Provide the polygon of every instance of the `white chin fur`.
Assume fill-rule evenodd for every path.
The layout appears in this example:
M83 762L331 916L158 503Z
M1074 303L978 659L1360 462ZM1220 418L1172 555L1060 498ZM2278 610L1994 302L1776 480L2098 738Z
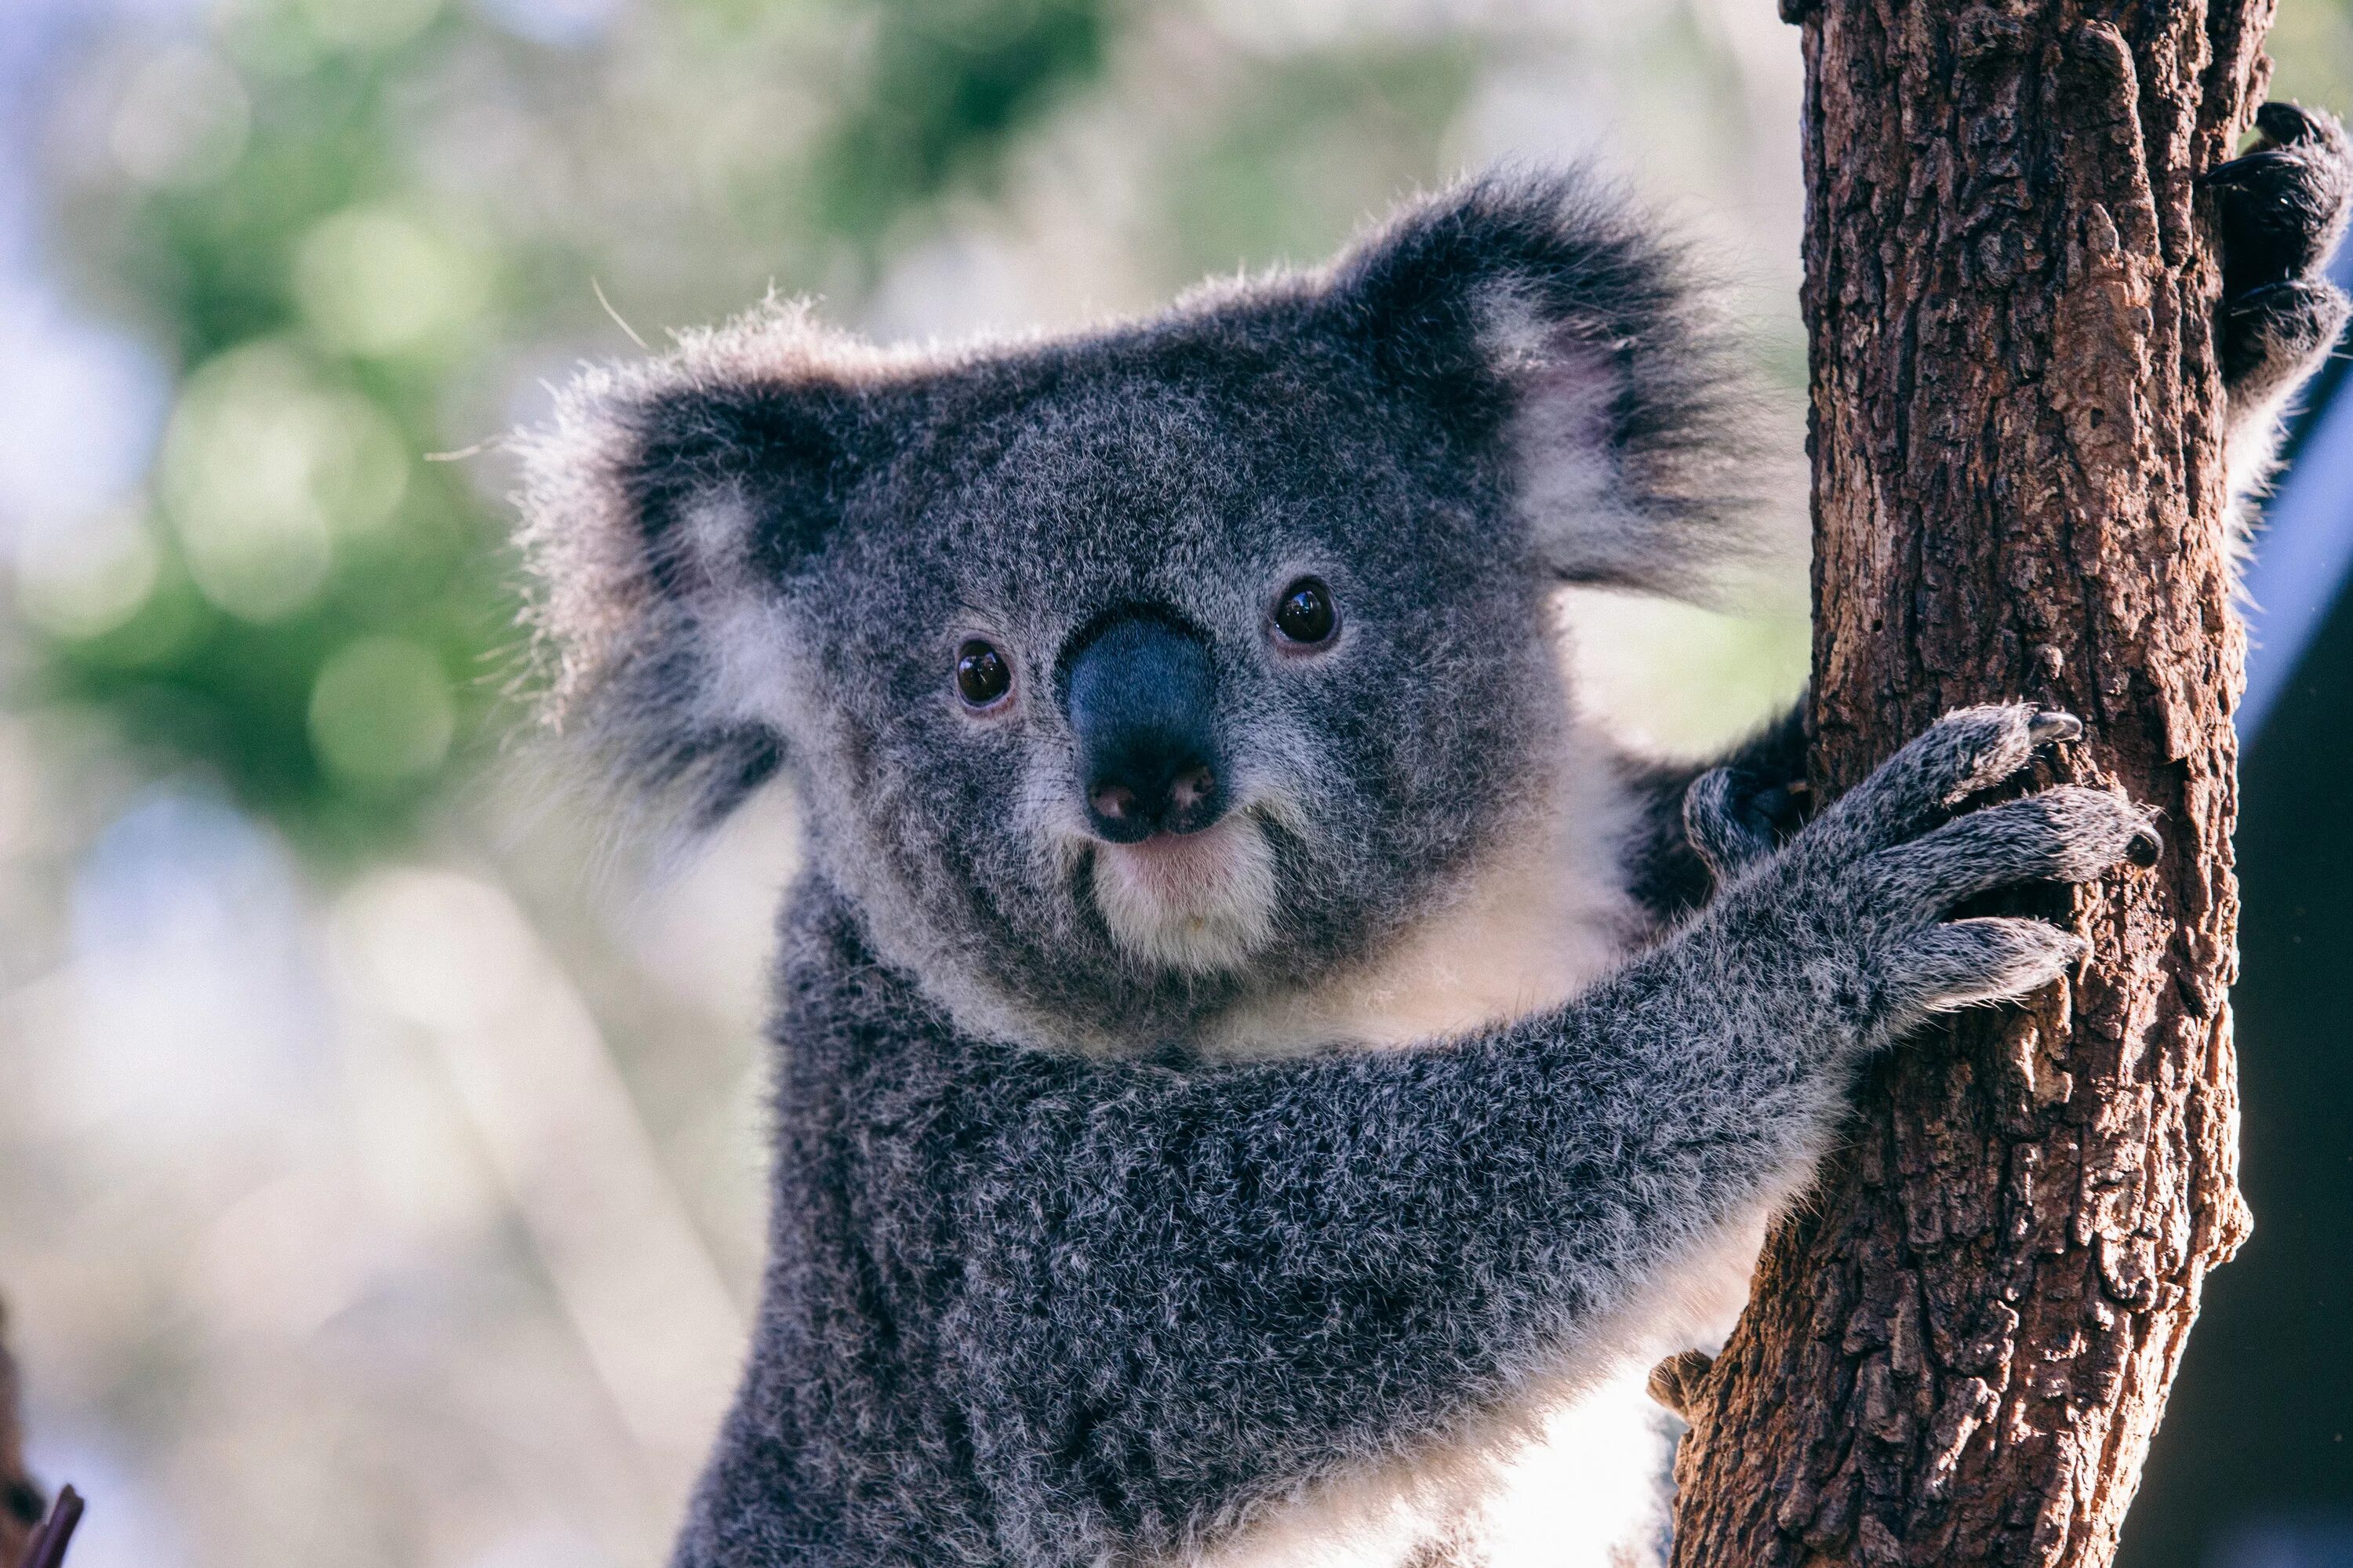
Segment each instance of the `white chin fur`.
M1198 833L1176 837L1162 835L1135 845L1100 844L1096 849L1092 882L1096 903L1115 942L1132 957L1155 966L1204 974L1239 967L1265 944L1271 933L1275 883L1272 850L1255 819L1237 813Z

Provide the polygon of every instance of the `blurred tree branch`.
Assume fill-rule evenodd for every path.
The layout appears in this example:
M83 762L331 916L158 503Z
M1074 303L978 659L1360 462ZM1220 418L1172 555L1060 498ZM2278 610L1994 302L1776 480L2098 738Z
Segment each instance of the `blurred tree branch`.
M22 1562L29 1539L47 1509L43 1492L26 1472L20 1422L20 1391L17 1372L5 1344L5 1311L0 1307L0 1564Z

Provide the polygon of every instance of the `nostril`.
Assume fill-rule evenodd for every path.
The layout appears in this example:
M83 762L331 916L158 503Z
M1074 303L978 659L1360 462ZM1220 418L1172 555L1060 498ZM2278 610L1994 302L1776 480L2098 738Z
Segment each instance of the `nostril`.
M1215 773L1207 766L1201 765L1181 771L1172 779L1169 789L1171 806L1177 813L1190 812L1215 794L1217 784Z
M1097 777L1084 796L1097 830L1118 842L1131 842L1162 832L1187 834L1209 825L1221 810L1222 785L1216 766L1192 756L1145 759Z
M1096 813L1108 821L1118 821L1126 820L1134 813L1137 803L1135 790L1124 785L1113 783L1100 786L1090 794L1090 803Z

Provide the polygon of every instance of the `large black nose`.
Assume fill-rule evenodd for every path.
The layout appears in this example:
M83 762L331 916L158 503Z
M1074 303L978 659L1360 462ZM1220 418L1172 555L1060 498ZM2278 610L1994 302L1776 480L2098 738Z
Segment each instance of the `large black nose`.
M1223 758L1215 736L1215 678L1208 651L1198 638L1158 620L1138 616L1117 620L1088 638L1068 665L1064 689L1090 820L1097 833L1115 842L1136 842L1159 831L1186 834L1210 826L1223 810L1226 796Z

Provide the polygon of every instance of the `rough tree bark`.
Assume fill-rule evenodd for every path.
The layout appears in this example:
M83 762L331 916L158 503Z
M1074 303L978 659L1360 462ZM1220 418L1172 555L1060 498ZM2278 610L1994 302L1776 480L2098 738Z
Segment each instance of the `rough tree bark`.
M1676 1565L2107 1564L2198 1302L2202 1278L2248 1232L2235 1181L2236 1106L2226 991L2234 972L2234 705L2244 641L2230 608L2210 222L2192 176L2222 158L2262 96L2270 0L1783 0L1804 27L1815 548L1811 781L1820 798L1850 786L1942 711L2023 696L2080 715L2088 733L2045 773L2121 787L2160 810L2168 844L2158 866L2074 894L2071 913L2096 947L2082 976L2027 1007L1964 1017L1903 1048L1867 1085L1851 1146L1830 1165L1815 1201L1767 1243L1749 1309L1714 1370L1685 1389L1695 1425L1678 1459Z

